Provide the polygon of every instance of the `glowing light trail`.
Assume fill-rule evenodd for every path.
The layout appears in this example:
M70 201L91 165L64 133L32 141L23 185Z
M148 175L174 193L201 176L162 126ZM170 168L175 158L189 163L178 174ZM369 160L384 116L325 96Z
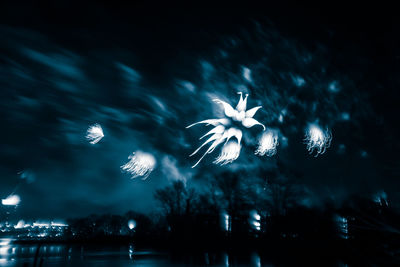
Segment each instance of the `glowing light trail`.
M7 199L2 199L2 205L9 206L17 206L20 202L21 200L19 196L17 195L11 195L6 198Z

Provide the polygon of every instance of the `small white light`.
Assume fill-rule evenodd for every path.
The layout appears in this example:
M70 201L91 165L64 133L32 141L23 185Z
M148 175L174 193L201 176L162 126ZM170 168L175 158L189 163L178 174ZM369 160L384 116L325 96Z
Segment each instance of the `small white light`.
M128 226L130 230L133 230L136 226L136 221L134 220L129 220L128 222Z
M248 68L247 67L243 67L243 76L248 82L252 82L251 74L251 70Z
M13 227L16 229L20 229L24 228L25 224L26 223L22 220L17 221L19 222Z
M224 165L230 163L234 161L239 157L240 153L241 146L238 142L234 141L230 141L222 147L222 150L220 155L215 159L214 163L217 164Z
M224 212L221 214L222 218L222 223L223 221L222 227L223 227L225 231L230 231L230 218L229 214L228 214L225 212Z
M17 195L11 195L6 198L7 199L2 199L2 205L9 206L15 206L19 204L20 202L21 201L19 196Z

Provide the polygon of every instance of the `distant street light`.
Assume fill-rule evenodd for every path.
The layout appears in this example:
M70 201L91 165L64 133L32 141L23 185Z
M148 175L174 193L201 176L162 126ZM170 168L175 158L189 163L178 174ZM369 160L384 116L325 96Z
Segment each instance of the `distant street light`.
M129 220L128 222L128 226L130 230L133 230L136 226L136 221L134 220Z
M261 217L256 210L254 210L250 212L250 222L254 229L258 231L262 230L261 229Z
M11 195L6 198L7 199L2 199L2 205L9 206L17 206L20 202L21 200L19 196L17 195Z
M224 230L228 232L232 231L231 230L231 219L230 215L225 212L224 212L221 214L222 218L222 225Z

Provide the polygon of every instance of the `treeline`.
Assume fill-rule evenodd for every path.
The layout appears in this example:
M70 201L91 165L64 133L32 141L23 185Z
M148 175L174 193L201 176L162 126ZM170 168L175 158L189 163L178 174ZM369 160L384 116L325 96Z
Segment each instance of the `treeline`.
M109 214L99 215L92 215L82 218L70 219L68 222L69 226L66 232L65 237L68 241L83 242L130 242L134 240L142 244L147 244L157 231L153 222L149 216L136 212L130 211L123 215L113 215Z
M398 259L400 248L400 216L391 207L386 195L379 195L373 197L351 197L339 208L326 203L317 208L311 208L304 203L304 192L282 175L268 175L274 179L242 178L240 173L227 173L217 179L211 178L206 185L193 187L179 180L164 188L157 190L155 195L160 207L159 212L150 216L132 212L121 216L113 215L91 216L70 221L70 237L77 239L99 239L104 238L129 241L133 241L139 246L167 248L175 248L180 251L189 249L202 250L239 249L258 249L270 254L294 253L303 258L311 252L325 258L341 255L348 260L356 254L365 254L376 259ZM135 220L135 228L129 229L129 220Z

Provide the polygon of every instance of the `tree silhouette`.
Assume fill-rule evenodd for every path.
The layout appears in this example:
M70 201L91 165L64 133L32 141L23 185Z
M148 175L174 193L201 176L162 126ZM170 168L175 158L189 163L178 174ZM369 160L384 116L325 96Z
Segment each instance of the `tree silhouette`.
M196 195L195 190L192 188L187 189L185 185L182 181L176 181L170 186L168 186L162 189L157 190L155 194L155 199L159 201L163 209L165 214L168 216L188 215L192 213L192 211Z

